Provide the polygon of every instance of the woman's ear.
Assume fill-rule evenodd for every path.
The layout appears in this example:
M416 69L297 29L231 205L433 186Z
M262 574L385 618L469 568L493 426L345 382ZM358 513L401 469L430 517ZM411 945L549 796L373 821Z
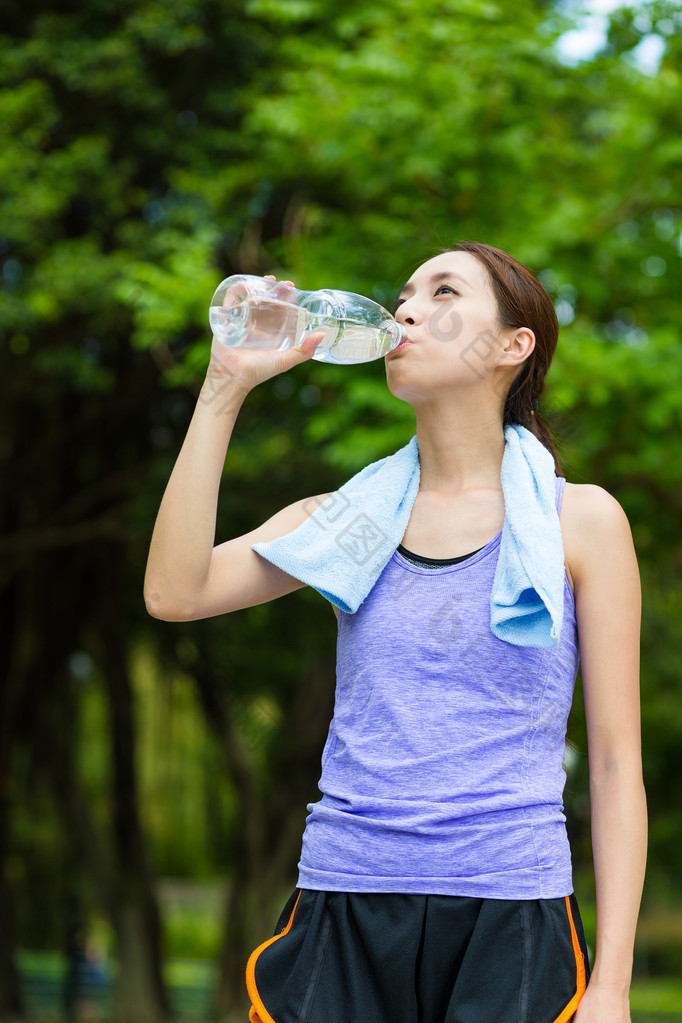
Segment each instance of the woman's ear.
M524 327L511 332L508 336L503 345L502 351L506 357L501 360L501 364L506 365L522 364L534 350L535 346L535 336L533 331L528 328Z

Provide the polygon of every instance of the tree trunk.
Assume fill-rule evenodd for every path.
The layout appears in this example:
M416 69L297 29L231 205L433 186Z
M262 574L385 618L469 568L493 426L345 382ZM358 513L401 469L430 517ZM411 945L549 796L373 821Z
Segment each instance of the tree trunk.
M18 586L12 583L1 590L0 617L6 631L6 641L0 645L0 1020L4 1023L24 1017L24 1009L19 972L16 965L14 898L7 874L6 866L10 853L10 831L12 788L10 781L14 751L19 739L21 708L25 695L24 663L30 659L30 653L17 640L19 619L21 614Z
M263 904L264 891L258 880L262 872L265 831L264 812L258 787L256 767L234 725L232 694L206 659L202 658L195 671L200 698L207 722L222 746L231 778L238 794L239 814L230 861L231 882L227 894L219 986L216 997L216 1010L221 1020L239 1012L247 1014L248 1008L244 979L246 960L255 936L261 933L265 916Z
M103 588L99 636L100 660L109 702L109 721L113 758L112 768L114 835L113 919L117 942L119 967L115 988L115 1017L118 1023L160 1023L168 1016L168 1001L162 973L161 924L140 816L135 763L135 734L133 696L128 672L126 643L121 628L123 617L118 592L120 578L111 578L111 574ZM111 570L112 560L106 566Z
M220 977L215 1007L218 1020L232 1020L248 1013L249 1002L245 982L245 969L251 951L271 935L284 900L295 883L307 802L313 799L319 770L320 757L333 706L334 668L326 660L313 663L297 685L293 701L278 729L278 735L264 765L235 727L234 698L221 673L202 656L194 666L201 702L209 724L221 743L233 783L238 794L239 813L230 860L230 882L226 902Z
M5 875L5 860L6 856L9 806L4 794L0 792L0 1022L10 1023L23 1017L24 1013L19 974L15 962L14 910L11 891Z

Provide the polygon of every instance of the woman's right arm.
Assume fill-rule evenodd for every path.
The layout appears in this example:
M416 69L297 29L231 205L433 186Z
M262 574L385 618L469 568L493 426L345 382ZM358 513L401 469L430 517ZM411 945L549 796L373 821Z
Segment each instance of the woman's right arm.
M250 549L252 544L280 537L300 525L327 495L306 498L281 510L253 531L214 547L219 488L233 427L244 399L254 386L311 358L322 335L309 335L298 347L283 351L252 351L226 347L214 339L210 363L190 426L162 499L151 540L144 585L145 604L150 614L166 621L186 621L209 617L268 601L302 587L303 583L277 568Z

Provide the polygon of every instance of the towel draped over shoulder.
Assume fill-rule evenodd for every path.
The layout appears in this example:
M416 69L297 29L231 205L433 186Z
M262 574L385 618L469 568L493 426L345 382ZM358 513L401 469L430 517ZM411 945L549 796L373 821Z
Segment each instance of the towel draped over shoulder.
M288 574L317 590L334 605L352 615L361 605L404 536L419 486L420 470L417 440L415 435L403 448L365 467L315 508L304 522L288 534L271 541L253 544L252 549ZM490 631L499 639L515 645L548 648L558 646L562 626L565 570L562 538L555 496L555 465L551 453L529 430L517 424L505 427L505 446L500 473L505 506L505 518L491 597Z

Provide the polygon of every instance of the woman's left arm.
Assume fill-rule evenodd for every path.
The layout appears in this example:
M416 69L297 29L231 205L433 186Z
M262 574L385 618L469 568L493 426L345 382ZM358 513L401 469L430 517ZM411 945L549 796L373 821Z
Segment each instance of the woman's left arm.
M596 887L597 915L596 951L590 982L574 1018L575 1023L630 1023L629 999L635 932L643 885L646 857L647 822L641 758L639 677L641 591L637 561L628 520L620 504L601 487L587 485L572 488L571 511L566 524L571 544L571 568L574 584L588 742L592 839Z

